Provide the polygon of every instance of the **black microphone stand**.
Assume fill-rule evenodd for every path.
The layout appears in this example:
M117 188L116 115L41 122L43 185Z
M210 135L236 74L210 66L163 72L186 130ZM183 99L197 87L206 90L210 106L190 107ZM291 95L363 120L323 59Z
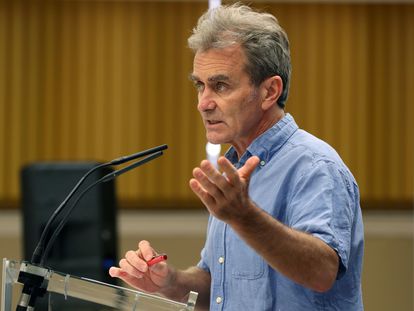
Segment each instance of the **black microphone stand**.
M118 158L106 163L98 165L87 172L79 181L68 195L62 202L49 219L43 231L40 239L32 256L31 263L23 262L21 266L18 278L19 283L24 284L20 298L15 311L33 311L38 297L43 297L47 290L49 269L45 268L44 265L48 254L57 236L67 221L71 213L81 198L91 189L99 184L113 179L120 175L146 163L162 155L162 150L167 149L168 145L162 145L128 156ZM122 164L144 156L148 156L125 167L110 173L104 176L81 192L62 219L50 238L46 244L46 240L52 224L55 219L62 211L72 197L89 175L100 168Z

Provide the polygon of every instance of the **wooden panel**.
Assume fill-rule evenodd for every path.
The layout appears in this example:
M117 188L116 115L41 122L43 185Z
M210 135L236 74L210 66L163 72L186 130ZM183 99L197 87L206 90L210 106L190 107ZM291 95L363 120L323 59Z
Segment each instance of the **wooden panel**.
M35 161L96 159L106 160L164 143L171 146L164 157L118 179L118 193L123 206L142 206L187 207L200 206L187 185L192 169L204 156L205 134L196 110L196 96L187 78L192 66L192 54L186 47L186 40L198 17L207 8L207 3L140 1L47 1L3 1L0 7L0 207L17 206L19 195L19 172L22 165ZM292 49L293 75L287 110L293 114L300 126L325 140L337 149L358 180L363 200L367 206L394 208L398 202L407 202L407 208L413 200L413 150L414 54L414 4L298 4L262 3L255 5L275 14L289 34Z
M399 201L407 208L413 208L413 126L409 119L413 117L413 99L412 78L414 69L410 55L414 55L412 40L414 25L414 5L370 5L340 4L284 5L280 4L271 9L278 16L290 36L293 60L293 77L290 100L286 108L293 114L301 126L325 140L336 148L359 182L363 199L367 206L397 207Z
M5 171L6 169L6 152L8 148L6 150L6 91L7 87L8 71L6 66L8 62L6 60L8 56L7 53L8 52L5 47L9 39L7 35L9 32L6 15L8 15L6 11L3 7L0 11L0 69L0 91L0 158L0 198L4 199L10 195L6 190L6 180L7 176Z

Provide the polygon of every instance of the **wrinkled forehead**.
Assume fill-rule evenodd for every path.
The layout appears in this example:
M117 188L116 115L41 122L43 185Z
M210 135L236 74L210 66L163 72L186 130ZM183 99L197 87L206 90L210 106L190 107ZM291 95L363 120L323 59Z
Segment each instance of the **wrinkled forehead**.
M245 71L246 58L244 53L240 46L233 46L220 49L211 49L204 51L199 51L195 53L193 64L193 71L192 75L197 77L206 76L227 76L238 75Z

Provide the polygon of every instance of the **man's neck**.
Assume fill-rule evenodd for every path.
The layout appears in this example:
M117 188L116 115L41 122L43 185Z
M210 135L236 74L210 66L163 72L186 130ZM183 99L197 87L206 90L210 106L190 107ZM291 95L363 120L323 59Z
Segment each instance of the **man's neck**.
M285 111L281 108L277 108L270 116L269 118L264 118L263 122L261 124L258 128L256 132L248 142L244 144L236 145L232 145L236 152L237 156L239 160L243 156L247 149L251 144L256 139L272 127L278 122L285 117Z

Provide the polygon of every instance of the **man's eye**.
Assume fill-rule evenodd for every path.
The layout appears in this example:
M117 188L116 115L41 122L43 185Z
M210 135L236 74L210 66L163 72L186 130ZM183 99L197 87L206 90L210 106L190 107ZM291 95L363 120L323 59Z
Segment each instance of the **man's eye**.
M221 82L217 82L215 86L215 90L218 92L219 92L227 90L227 88L228 88L226 83Z
M194 85L196 89L198 92L202 92L204 88L204 84L202 83L197 82L195 83L194 84Z

